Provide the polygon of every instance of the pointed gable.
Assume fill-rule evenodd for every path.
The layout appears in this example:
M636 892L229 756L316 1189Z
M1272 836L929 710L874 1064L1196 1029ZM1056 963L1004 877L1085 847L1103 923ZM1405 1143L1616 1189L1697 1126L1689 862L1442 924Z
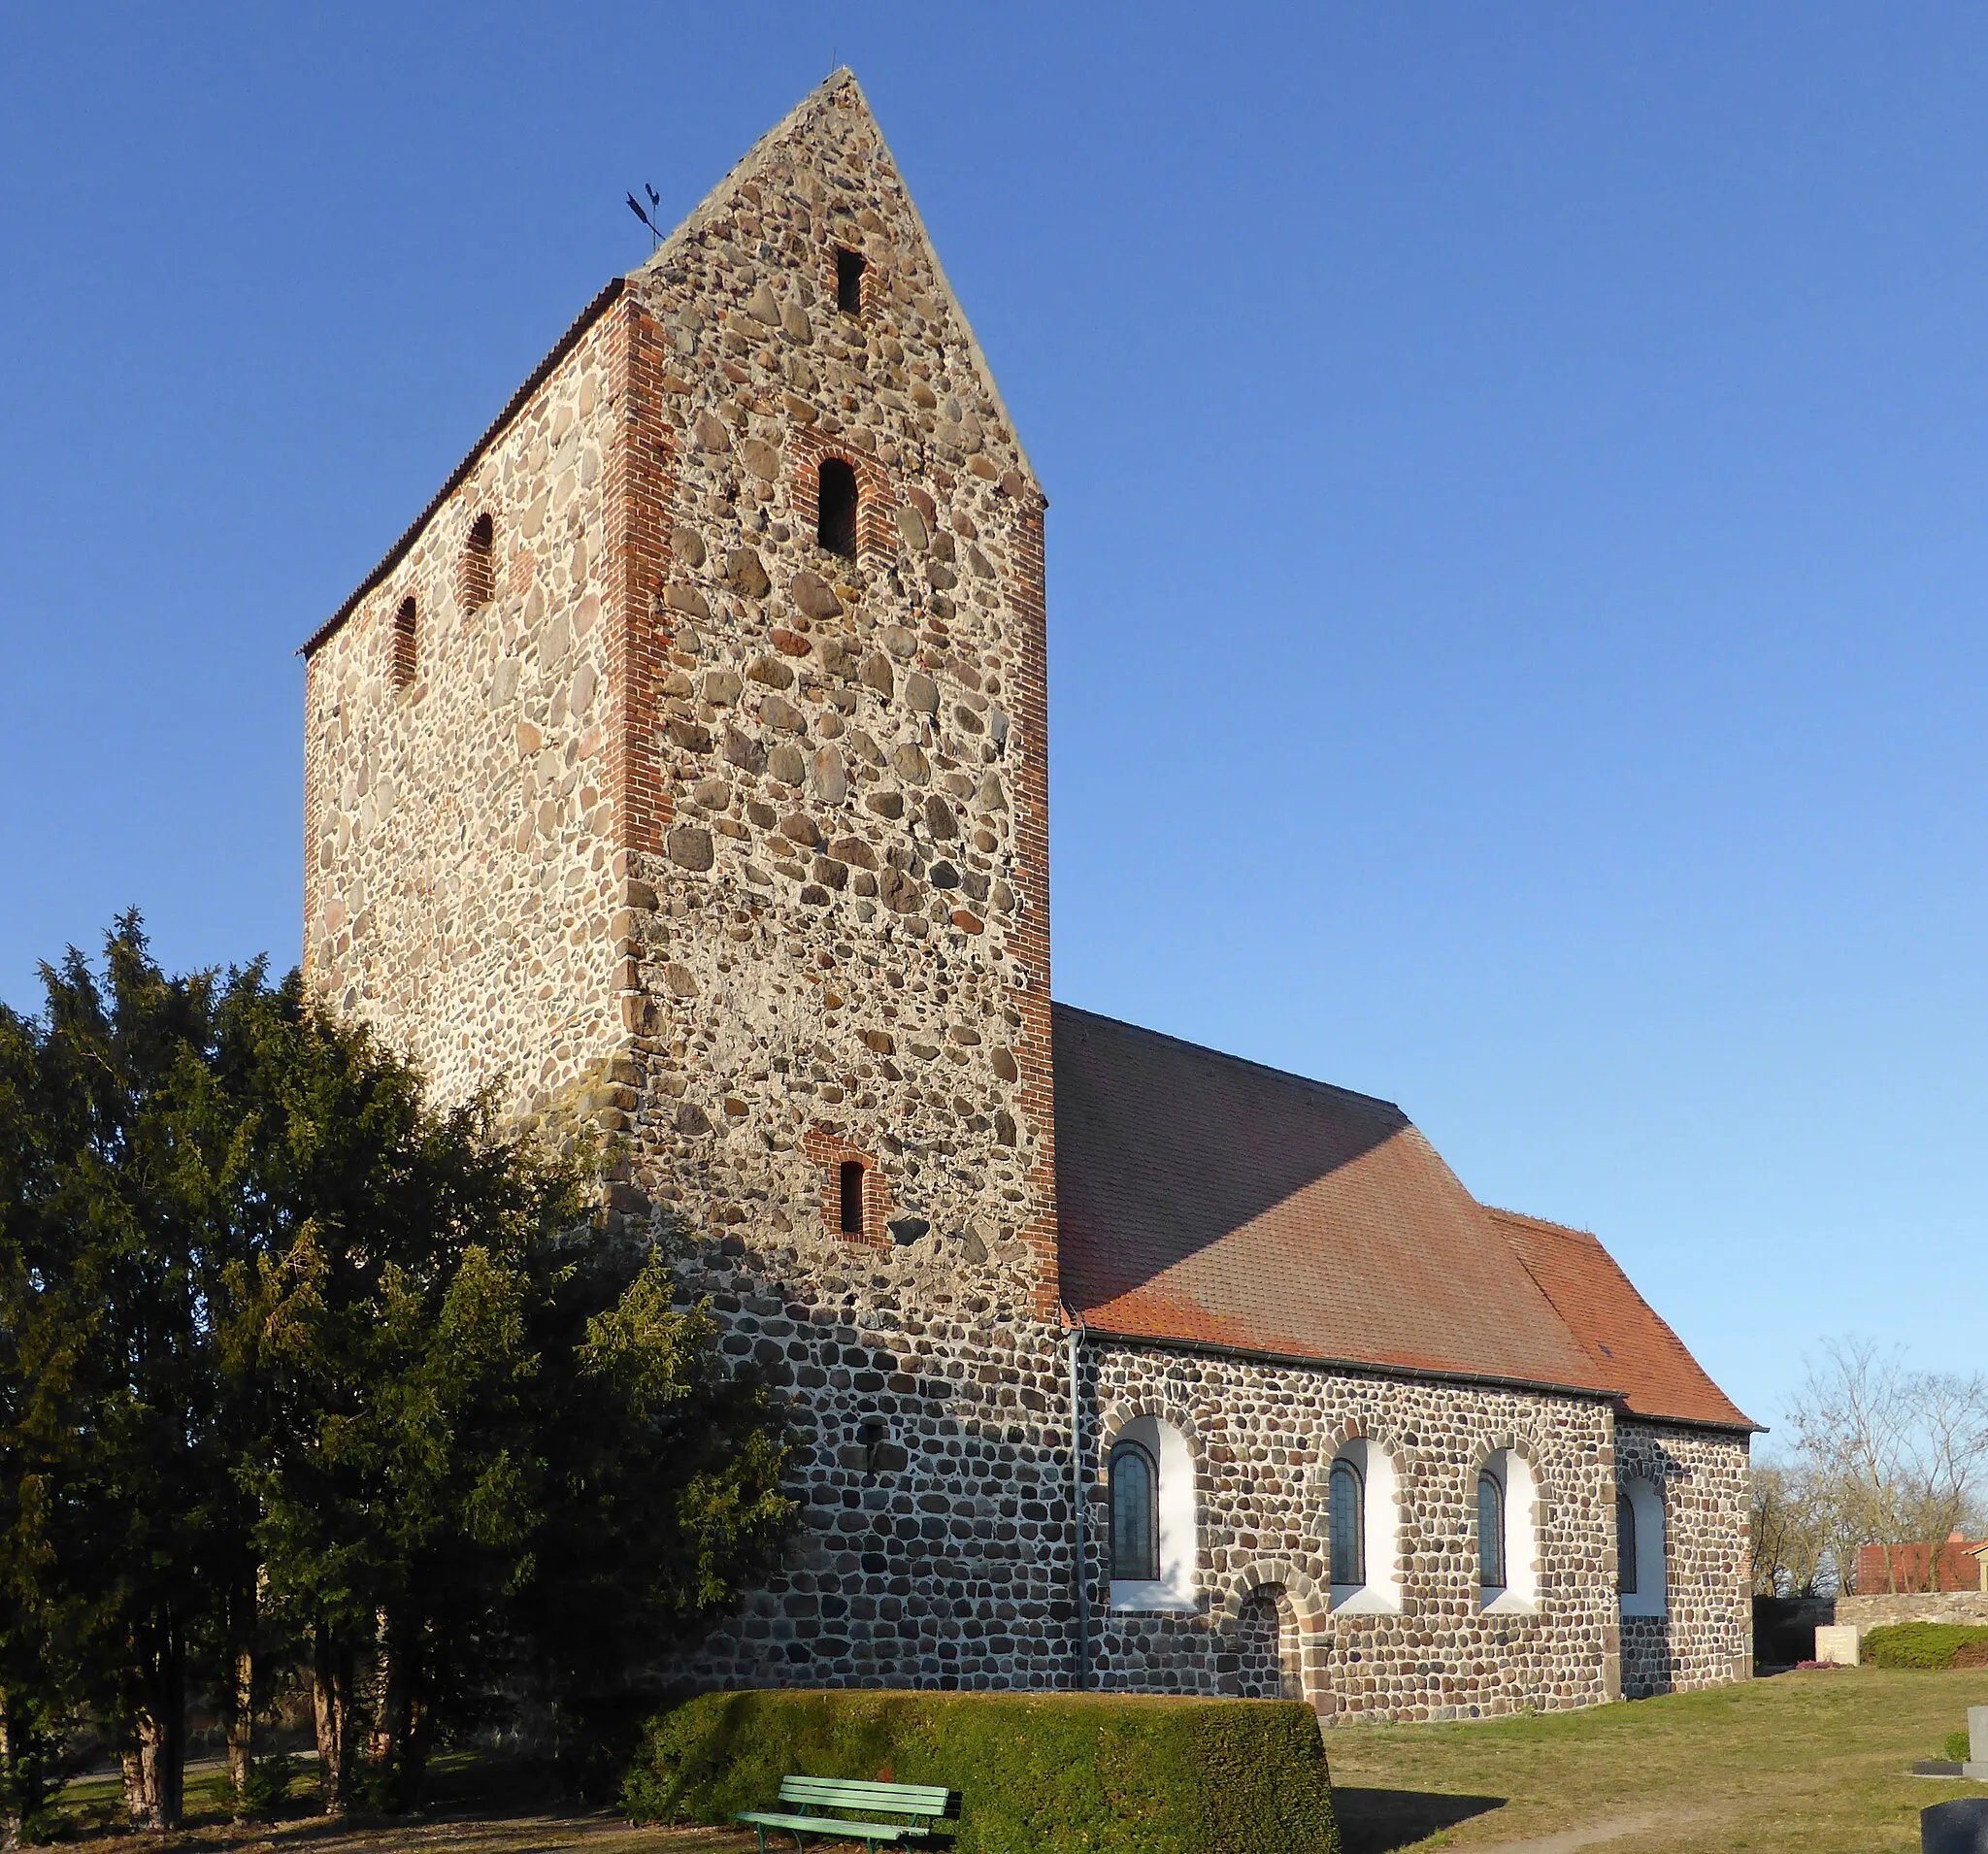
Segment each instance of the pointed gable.
M660 311L669 301L733 296L725 326L743 340L763 342L787 329L811 333L836 311L832 248L853 251L864 259L866 307L911 353L958 359L971 380L967 389L909 393L937 462L1042 493L989 366L854 73L845 67L832 74L756 143L628 281ZM838 408L818 403L803 384L785 410L802 423L842 436L875 454L884 448L859 408ZM772 191L797 197L806 203L816 248L813 252L763 244L764 208Z

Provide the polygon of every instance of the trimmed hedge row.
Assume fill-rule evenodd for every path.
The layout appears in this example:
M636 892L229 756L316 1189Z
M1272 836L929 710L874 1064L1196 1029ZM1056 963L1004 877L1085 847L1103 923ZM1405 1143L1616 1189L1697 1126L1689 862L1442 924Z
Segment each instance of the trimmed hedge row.
M723 1824L739 1810L772 1806L786 1773L945 1785L962 1794L953 1848L968 1854L1339 1854L1324 1745L1313 1713L1303 1704L1119 1696L839 1690L712 1693L652 1719L623 1784L622 1804L636 1823Z
M1862 1637L1859 1659L1869 1665L1896 1669L1941 1670L1988 1667L1988 1627L1938 1623L1917 1622L1874 1628Z

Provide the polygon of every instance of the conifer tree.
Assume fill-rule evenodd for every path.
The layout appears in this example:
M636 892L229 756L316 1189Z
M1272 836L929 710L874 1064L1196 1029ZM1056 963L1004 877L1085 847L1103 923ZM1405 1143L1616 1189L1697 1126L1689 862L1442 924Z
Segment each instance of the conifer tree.
M101 977L79 953L44 971L46 1009L34 1019L0 1011L0 1820L31 1816L47 1792L64 1712L87 1702L123 1744L133 1819L169 1828L182 1814L188 1686L215 1693L239 1795L273 1658L301 1645L315 1689L325 1806L411 1804L438 1736L477 1724L532 1681L573 1720L595 1719L771 1564L792 1513L780 1490L781 1430L761 1389L724 1369L705 1311L676 1307L665 1257L642 1244L612 1244L595 1226L597 1154L548 1152L501 1127L492 1095L438 1110L411 1065L309 1001L297 974L270 986L264 966L169 978L128 914L107 936Z

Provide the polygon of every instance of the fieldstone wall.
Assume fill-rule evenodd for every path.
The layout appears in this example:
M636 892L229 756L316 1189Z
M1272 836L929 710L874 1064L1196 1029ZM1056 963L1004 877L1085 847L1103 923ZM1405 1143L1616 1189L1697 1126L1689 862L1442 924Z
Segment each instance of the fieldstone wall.
M972 1686L1067 1683L1071 1662L1071 1468L1057 1333L1049 997L1043 500L882 140L851 82L828 84L767 138L630 285L655 336L659 449L671 458L655 623L668 645L652 738L666 829L651 851L632 845L635 905L626 948L640 992L618 1208L678 1245L685 1295L711 1294L737 1354L755 1357L794 1398L804 1531L784 1573L696 1656L693 1678ZM859 495L854 556L819 545L818 485L831 459L853 472ZM864 1167L860 1233L840 1228L840 1166ZM860 308L837 307L837 249L863 256Z
M1658 1616L1624 1615L1621 1619L1622 1692L1626 1699L1694 1689L1751 1677L1753 1645L1749 1545L1750 1454L1746 1437L1623 1419L1616 1424L1616 1470L1623 1478L1645 1478L1660 1489L1665 1514L1666 1614Z
M852 1251L826 1263L812 1250L731 1238L682 1255L685 1283L711 1297L732 1357L752 1360L781 1394L796 1426L791 1488L801 1504L800 1525L780 1572L676 1671L699 1686L1069 1687L1074 1664L1072 1479L1063 1358L1054 1329L1027 1318L1000 1320L977 1283L980 1271L931 1240L879 1254Z
M628 944L641 991L628 1181L683 1231L735 1234L750 1247L834 1274L849 1246L836 1226L834 1173L848 1158L866 1166L863 1246L933 1245L976 1275L988 1310L1055 1312L1053 1108L1049 1071L1043 501L875 123L847 80L821 88L761 145L632 283L660 342L660 446L674 458L665 582L655 601L671 644L655 736L670 826L654 853L634 855L639 900ZM815 534L819 472L831 457L849 464L860 487L857 555L832 553ZM864 257L861 310L837 309L837 250Z
M1961 1591L1902 1594L1883 1593L1839 1597L1836 1601L1835 1621L1839 1625L1854 1625L1861 1630L1917 1621L1988 1626L1988 1592Z
M337 1008L363 1014L451 1100L501 1077L516 1110L573 1085L620 1045L611 928L620 898L610 760L616 537L601 483L620 415L620 323L599 321L541 384L383 579L307 658L305 976ZM489 554L473 555L470 533L480 514L491 518ZM407 599L414 601L412 638L395 621Z
M1115 1344L1095 1347L1087 1366L1097 1415L1084 1442L1094 1477L1089 1533L1096 1684L1110 1690L1261 1694L1282 1679L1288 1639L1270 1659L1263 1591L1295 1621L1305 1697L1328 1718L1445 1719L1592 1705L1616 1696L1611 1411L1592 1401L1450 1383L1392 1378ZM1200 1614L1130 1614L1109 1610L1106 1470L1112 1439L1138 1414L1158 1415L1185 1435L1198 1464ZM1359 1435L1388 1451L1398 1469L1403 1596L1398 1614L1330 1608L1326 1476L1341 1445ZM1532 1613L1487 1613L1480 1603L1474 1537L1476 1471L1496 1448L1523 1453L1541 1489L1534 1515L1539 1595Z

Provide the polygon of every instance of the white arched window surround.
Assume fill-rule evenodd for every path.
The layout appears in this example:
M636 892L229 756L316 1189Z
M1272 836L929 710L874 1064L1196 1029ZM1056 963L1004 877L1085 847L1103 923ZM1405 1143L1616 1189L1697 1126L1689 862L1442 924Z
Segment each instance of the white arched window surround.
M1328 1473L1327 1546L1331 1558L1332 1501L1346 1482L1333 1478L1342 1468L1356 1474L1361 1493L1361 1581L1350 1583L1338 1581L1341 1566L1327 1565L1332 1577L1331 1602L1334 1613L1392 1613L1400 1610L1402 1598L1399 1551L1400 1476L1389 1449L1371 1438L1355 1438L1341 1446Z
M1665 1513L1661 1487L1652 1479L1627 1475L1618 1481L1618 1493L1627 1500L1634 1515L1636 1588L1621 1591L1621 1612L1625 1615L1660 1616L1667 1613Z
M1110 1601L1113 1610L1192 1612L1198 1608L1196 1571L1198 1557L1196 1470L1193 1454L1183 1431L1162 1417L1143 1413L1127 1421L1112 1439L1112 1452L1127 1443L1142 1449L1157 1469L1158 1577L1149 1579L1111 1577Z
M1500 1613L1533 1613L1537 1607L1537 1524L1538 1485L1529 1463L1521 1452L1508 1445L1489 1454L1470 1480L1471 1529L1479 1568L1480 1605L1485 1611ZM1485 1561L1478 1515L1492 1505L1480 1497L1480 1482L1487 1477L1496 1485L1503 1527L1499 1583L1483 1581Z

